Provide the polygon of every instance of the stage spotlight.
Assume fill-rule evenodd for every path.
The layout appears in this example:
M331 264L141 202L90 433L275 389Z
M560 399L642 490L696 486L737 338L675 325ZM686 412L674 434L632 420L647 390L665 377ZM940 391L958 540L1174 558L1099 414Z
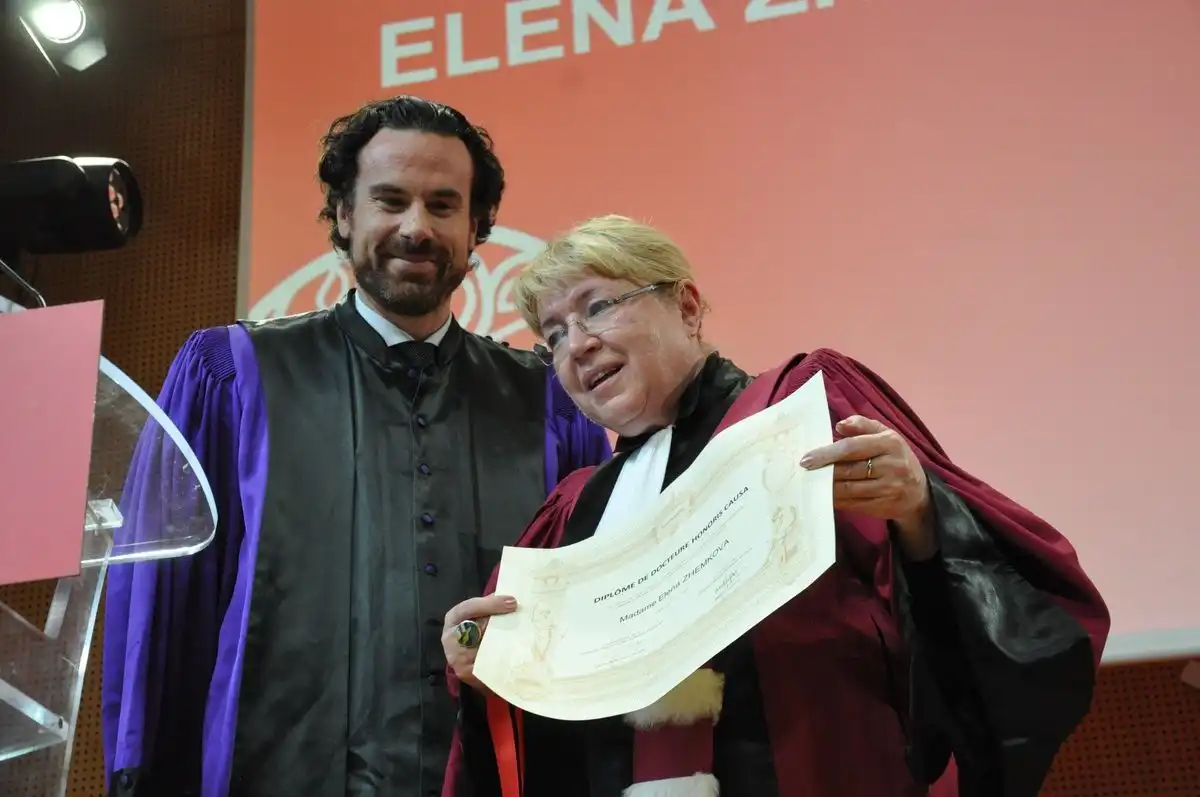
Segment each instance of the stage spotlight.
M142 222L142 199L135 175L127 163L115 158L57 156L0 164L0 272L12 279L42 307L47 305L45 298L22 274L19 261L22 253L35 255L81 253L120 248L139 232Z
M81 3L76 0L43 0L33 5L29 13L29 22L34 31L53 44L61 45L73 43L83 34L87 26L87 14Z
M17 16L23 27L48 63L57 71L56 64L60 62L78 71L86 69L106 57L101 18L80 0L16 0Z
M57 156L0 164L0 256L24 252L37 255L92 252L120 248L139 232L142 222L142 197L132 169L124 161L113 158Z

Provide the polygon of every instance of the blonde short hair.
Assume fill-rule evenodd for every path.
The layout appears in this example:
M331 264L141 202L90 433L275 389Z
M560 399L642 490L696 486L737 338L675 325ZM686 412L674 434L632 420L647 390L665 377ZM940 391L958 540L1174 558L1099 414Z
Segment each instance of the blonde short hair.
M550 241L544 249L533 258L518 277L513 288L513 301L532 331L540 334L539 303L547 293L558 291L583 278L594 276L627 281L639 286L662 282L675 283L693 279L692 268L682 250L663 232L649 225L618 215L606 215L588 219Z

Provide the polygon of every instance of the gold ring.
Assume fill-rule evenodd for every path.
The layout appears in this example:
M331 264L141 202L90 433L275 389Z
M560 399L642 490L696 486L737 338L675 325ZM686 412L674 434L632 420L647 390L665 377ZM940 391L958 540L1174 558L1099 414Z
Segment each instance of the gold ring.
M873 458L869 458L866 462L866 474L865 478L868 480L872 478L873 468Z

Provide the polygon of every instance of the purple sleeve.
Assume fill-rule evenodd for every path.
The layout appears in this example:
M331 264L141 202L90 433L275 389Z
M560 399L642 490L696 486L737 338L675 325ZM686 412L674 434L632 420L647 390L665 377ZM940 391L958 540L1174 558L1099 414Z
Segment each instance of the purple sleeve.
M205 329L190 336L172 364L157 401L188 441L209 480L217 506L218 524L213 544L195 555L166 561L118 565L109 569L102 666L102 728L106 777L113 794L141 794L137 781L147 779L171 793L200 792L206 797L220 797L228 790L228 779L214 787L210 766L228 774L229 733L213 733L210 714L231 687L235 697L240 674L228 649L241 650L240 642L228 638L242 629L249 599L246 559L256 552L258 515L265 472L265 416L256 368L245 332L239 327ZM138 536L138 522L152 522L155 512L138 510L157 493L152 482L162 471L136 457L125 487L123 503L133 521L121 534Z
M551 494L558 483L569 474L579 468L601 464L612 457L611 443L604 429L586 418L573 402L551 369L548 375L547 384L546 486L547 495Z

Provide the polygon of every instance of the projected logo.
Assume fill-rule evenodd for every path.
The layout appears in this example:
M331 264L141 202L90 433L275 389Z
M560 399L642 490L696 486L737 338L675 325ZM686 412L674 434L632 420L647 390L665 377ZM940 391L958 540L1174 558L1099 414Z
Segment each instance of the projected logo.
M513 229L497 226L486 243L475 251L476 265L455 298L454 313L463 327L477 334L489 336L498 341L509 340L526 329L512 300L513 281L523 266L546 245L540 238ZM353 285L352 273L340 256L331 251L311 261L282 280L253 305L249 314L249 320L264 320L331 307L338 302Z

